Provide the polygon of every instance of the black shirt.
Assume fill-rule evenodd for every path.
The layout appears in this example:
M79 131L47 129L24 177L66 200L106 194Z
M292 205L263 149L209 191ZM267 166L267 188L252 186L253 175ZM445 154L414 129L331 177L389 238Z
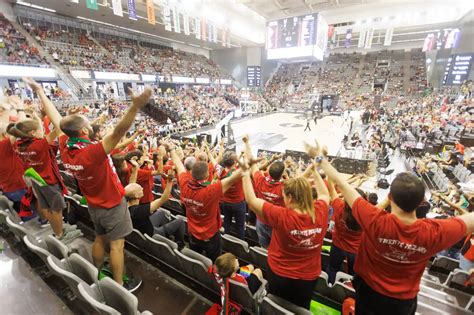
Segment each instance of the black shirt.
M134 205L129 207L130 215L132 220L133 228L138 230L144 234L148 234L149 236L153 236L154 232L153 226L149 218L150 214L150 203L143 203L145 204Z

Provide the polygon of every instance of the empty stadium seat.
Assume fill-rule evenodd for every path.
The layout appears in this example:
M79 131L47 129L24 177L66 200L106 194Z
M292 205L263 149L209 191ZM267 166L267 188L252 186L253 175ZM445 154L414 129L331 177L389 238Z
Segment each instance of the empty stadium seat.
M249 252L249 247L247 242L233 236L227 234L223 234L225 235L222 235L222 246L224 251L232 253L239 258L247 262L251 262L251 256Z
M97 313L104 315L118 314L135 315L151 315L152 313L148 311L142 312L138 311L138 298L135 296L113 280L109 278L104 278L97 283L97 285L89 286L84 283L78 283L78 291L81 298L94 308Z
M470 294L474 294L474 289L471 287L466 287L465 284L468 279L469 279L470 275L469 273L460 269L457 269L449 273L448 277L445 282L444 285L448 287L454 288L459 290Z
M290 302L279 297L275 296L271 294L264 297L260 306L260 314L285 315L312 315L312 312L308 310L298 306Z
M185 248L180 252L175 249L175 253L178 259L180 265L180 269L186 273L189 276L196 280L204 286L214 291L217 291L217 284L213 276L209 271L212 265L212 261L208 258L202 255L187 248Z
M430 267L429 270L433 272L439 272L444 274L448 274L458 268L459 268L459 261L445 256L439 256L435 258Z
M142 250L146 248L147 242L145 237L139 230L135 229L133 229L131 233L125 238L127 242Z
M55 237L51 235L49 235L45 237L44 241L48 249L48 250L51 254L59 259L67 258L70 252L68 247L63 243Z
M346 285L340 282L335 282L337 283L334 283L330 291L330 298L338 303L342 304L347 297L355 298L355 291L353 288Z
M252 246L251 248L250 246L250 252L252 259L253 264L264 270L268 270L268 251L264 248L256 246Z
M24 235L23 240L28 249L34 253L46 264L47 264L47 257L51 255L52 254L48 251L47 246L44 241L38 241L37 239L30 235Z
M328 276L323 270L318 278L317 277L315 288L315 292L322 296L327 297L330 295L331 288L329 284L328 283Z
M245 311L256 314L258 310L258 306L263 299L266 294L266 290L267 280L263 280L261 285L259 289L252 295L247 285L237 281L230 279L229 282L229 296L231 300L242 306Z
M345 273L341 271L336 272L335 283L338 282L344 283L346 281L351 281L353 278L353 276L349 274Z
M147 249L151 255L157 258L157 259L174 268L179 269L179 263L178 258L175 253L178 248L177 244L170 240L165 239L170 242L165 242L160 235L156 234L152 237L146 234L145 233L145 237L147 241Z
M258 235L256 230L256 226L251 225L247 225L245 230L246 236L249 239L257 243L258 243Z

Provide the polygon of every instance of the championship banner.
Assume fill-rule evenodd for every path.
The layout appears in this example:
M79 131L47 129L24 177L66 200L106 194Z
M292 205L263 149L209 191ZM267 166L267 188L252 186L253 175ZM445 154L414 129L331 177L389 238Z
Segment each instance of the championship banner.
M163 15L163 19L166 31L172 31L171 13L171 10L169 6L165 5L162 9Z
M347 29L346 34L344 47L347 48L349 48L351 46L352 36L352 29Z
M200 18L196 17L194 20L195 29L195 33L196 39L201 39L201 22Z
M368 29L367 32L365 44L364 48L366 49L370 49L372 46L374 31L374 29Z
M205 18L202 18L201 21L201 39L205 41L207 40L207 33L206 22Z
M358 44L358 48L362 48L364 47L367 33L367 30L364 29L360 31Z
M113 14L118 16L123 17L123 12L122 7L121 0L112 0L112 2Z
M155 25L156 22L155 17L155 12L154 7L153 0L146 0L147 14L148 19L148 23L152 25Z
M173 21L174 31L178 33L180 33L181 32L179 20L179 13L176 7L172 9L173 15Z
M128 0L128 11L129 19L136 20L137 20L136 9L135 4L135 0Z
M98 10L98 5L97 0L86 0L86 5L88 9L94 10Z
M189 17L187 14L188 13L183 13L183 22L184 34L186 35L190 35Z
M385 35L384 42L384 46L390 46L392 42L393 32L394 32L394 28L393 27L391 28L387 28Z

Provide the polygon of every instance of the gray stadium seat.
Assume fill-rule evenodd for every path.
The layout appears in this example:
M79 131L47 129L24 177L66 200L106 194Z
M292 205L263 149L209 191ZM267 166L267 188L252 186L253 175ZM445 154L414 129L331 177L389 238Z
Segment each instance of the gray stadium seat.
M69 255L69 248L63 243L55 237L51 235L47 235L44 240L50 253L59 259L63 259L68 257Z
M147 249L149 253L161 261L170 266L176 269L180 269L179 261L174 251L178 249L178 245L170 240L167 241L175 244L164 243L156 234L152 238L148 235L144 235L147 241Z
M175 253L177 257L180 264L182 270L188 275L193 278L197 280L205 286L209 288L214 291L218 290L217 289L217 284L212 274L209 273L209 270L212 265L212 261L208 258L188 248L184 248L181 252L175 249Z
M125 238L127 242L142 250L146 248L146 239L144 235L139 231L137 229L133 229L131 233Z
M35 253L38 257L39 256L44 263L47 264L47 257L51 255L51 254L48 250L46 245L45 242L39 241L37 239L30 235L24 235L23 240L28 249Z
M251 262L251 256L249 252L249 247L247 242L233 236L227 234L223 234L225 235L222 235L222 247L225 252L229 252L232 253L239 258L247 262Z
M267 270L268 268L268 252L265 248L253 246L251 247L250 248L250 252L252 259L253 264L254 264L263 270Z
M448 287L457 289L464 292L471 294L474 294L474 289L465 286L464 283L469 279L470 275L469 273L465 271L460 269L456 269L449 274L448 277L445 282L444 285Z
M262 284L258 290L252 295L247 285L231 279L229 281L229 295L230 299L238 304L247 312L255 315L258 311L258 306L263 299L266 294L265 288L266 288L267 281L263 279Z
M247 237L252 240L256 242L258 242L258 235L256 230L256 226L250 225L246 225L246 227L245 232Z
M76 297L80 295L78 295L77 284L82 283L87 284L78 276L73 273L70 266L65 259L61 260L53 255L49 255L47 259L47 264L49 269L56 275L62 278L68 285Z
M98 275L99 271L95 266L80 255L76 253L74 253L69 256L67 260L71 269L73 273L89 285L96 283L98 279Z
M12 217L8 216L5 219L8 226L10 230L18 239L22 240L26 235L30 234L26 227L22 225L12 219Z
M138 311L138 300L136 296L129 292L124 288L113 280L109 278L105 278L96 283L98 285L88 286L83 283L78 284L78 291L82 298L85 300L101 314L119 314L130 315L141 314L143 315L152 313L146 311L142 313Z
M440 272L446 274L448 274L458 268L459 268L459 261L445 256L439 256L435 258L430 267L430 271Z
M353 276L349 274L345 273L341 271L339 271L336 273L335 282L341 282L343 283L348 280L352 280L353 278Z
M263 300L260 306L260 314L265 315L308 315L312 315L311 311L307 310L281 298L270 294L263 298Z
M337 283L334 283L330 291L330 298L338 303L342 304L347 297L355 298L355 290L349 286L345 285L340 282L335 282Z
M328 276L323 270L320 275L317 279L315 287L315 292L322 296L327 297L329 297L331 292L331 288L328 283Z

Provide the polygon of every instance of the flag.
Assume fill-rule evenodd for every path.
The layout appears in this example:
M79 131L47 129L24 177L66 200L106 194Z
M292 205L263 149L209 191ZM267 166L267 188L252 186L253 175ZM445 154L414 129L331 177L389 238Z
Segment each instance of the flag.
M394 29L393 27L391 28L387 28L386 31L384 41L384 46L390 46L392 41L393 33Z
M164 25L165 25L165 30L168 31L172 31L171 14L170 6L164 5L162 9Z
M86 5L88 9L94 10L98 10L98 5L97 0L86 0Z
M152 25L155 25L156 22L155 17L155 12L153 2L153 0L146 0L147 13L148 19L148 23Z
M122 17L123 17L123 12L122 7L121 0L112 0L112 6L114 15L116 15Z
M351 46L352 34L352 29L347 29L346 33L345 42L345 48L349 48Z
M183 13L183 22L184 34L186 35L190 35L189 18L189 16L185 13Z
M360 31L358 44L358 48L362 48L364 47L366 38L367 30L364 29Z
M196 39L201 39L201 22L200 18L196 17L195 20L195 33Z
M136 20L137 20L136 9L135 4L135 0L128 0L128 11L129 19Z
M367 32L365 44L364 48L366 49L370 49L372 46L374 30L371 28L372 29L368 29Z
M174 31L178 33L180 33L181 32L179 20L179 13L176 7L174 7L173 10L173 23Z

